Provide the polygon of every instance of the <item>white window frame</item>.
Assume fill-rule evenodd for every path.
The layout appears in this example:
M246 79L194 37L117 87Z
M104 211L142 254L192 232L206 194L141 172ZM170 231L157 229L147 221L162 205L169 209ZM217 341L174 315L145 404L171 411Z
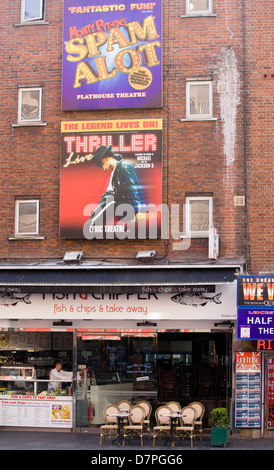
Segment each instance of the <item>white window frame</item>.
M191 0L186 0L186 15L192 16L199 15L212 15L213 11L213 9L212 0L208 0L209 4L209 6L208 10L192 10L191 7Z
M26 23L34 21L42 21L44 18L44 0L39 0L40 2L40 15L36 17L29 18L25 18L25 4L26 0L21 0L21 23Z
M210 80L203 81L201 80L188 80L186 83L186 117L187 119L198 120L204 120L211 119L213 116L213 82ZM200 86L208 85L209 89L209 113L205 114L191 114L190 109L190 87L193 85L198 86L202 85Z
M186 206L185 215L185 227L186 227L185 231L187 235L192 237L195 238L209 238L209 233L210 229L213 225L213 197L211 196L187 196L185 202L185 208ZM191 209L190 211L191 206L190 202L195 200L198 201L209 201L209 229L206 231L195 231L191 230Z
M39 233L39 229L40 209L40 200L34 199L16 199L15 204L15 236L19 237L22 236L29 236L27 237L33 236L37 236ZM33 232L20 232L19 229L19 214L20 204L26 204L28 203L35 203L36 205L36 230Z
M18 90L18 124L40 123L42 119L42 87L20 87ZM38 118L34 119L28 119L30 120L25 119L21 119L22 100L22 96L24 91L39 91L39 114Z

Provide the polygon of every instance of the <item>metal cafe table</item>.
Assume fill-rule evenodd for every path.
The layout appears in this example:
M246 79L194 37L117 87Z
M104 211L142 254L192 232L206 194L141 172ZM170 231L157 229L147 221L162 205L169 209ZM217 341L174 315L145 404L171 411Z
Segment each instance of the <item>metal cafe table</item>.
M120 410L120 412L118 413L111 413L106 415L108 416L117 417L118 431L118 435L112 442L112 444L116 443L117 441L118 445L122 445L123 443L123 430L124 418L125 418L131 415L130 414L128 411L129 410Z
M172 413L169 413L161 414L161 416L170 418L170 435L165 442L166 445L170 446L171 444L172 448L175 444L175 440L177 440L177 438L175 434L176 427L175 423L178 418L181 418L185 416L186 415L181 414L181 410L172 410Z

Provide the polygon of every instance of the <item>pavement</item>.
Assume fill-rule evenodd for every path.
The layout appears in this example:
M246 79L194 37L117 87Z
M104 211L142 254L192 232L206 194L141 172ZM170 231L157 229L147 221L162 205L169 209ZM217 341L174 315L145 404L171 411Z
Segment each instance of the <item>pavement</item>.
M0 450L3 451L64 451L88 451L89 455L103 455L120 454L124 454L127 450L132 453L153 454L179 454L186 451L197 453L205 451L209 451L213 452L220 451L224 452L231 451L274 451L274 437L255 438L251 439L232 435L225 447L211 447L210 434L204 436L202 441L198 435L191 449L190 440L186 438L185 440L176 442L174 447L168 447L165 443L165 438L161 439L157 439L155 447L152 446L152 438L145 438L143 447L140 446L140 440L137 438L133 440L132 445L119 446L112 442L114 438L106 438L100 447L99 430L91 432L45 431L39 430L35 431L17 430L8 430L5 428L0 429Z

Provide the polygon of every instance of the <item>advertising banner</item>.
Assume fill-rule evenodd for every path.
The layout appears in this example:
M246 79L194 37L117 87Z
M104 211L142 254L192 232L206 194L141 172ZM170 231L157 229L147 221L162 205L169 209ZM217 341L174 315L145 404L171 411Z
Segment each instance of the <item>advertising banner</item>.
M268 424L267 422L268 428L274 428L274 358L269 356L268 361Z
M97 0L93 3L86 0L64 0L63 33L63 67L62 90L62 110L69 110L134 108L153 108L162 106L162 9L161 0L142 3L125 2L120 4L107 4L102 0Z
M274 313L274 276L239 276L237 284L237 339L254 340L270 340L274 339L274 321L273 317Z
M252 340L269 340L274 339L274 309L243 308L238 308L237 321L237 339Z
M117 320L121 320L121 326L123 320L181 320L225 320L236 319L235 293L237 285L216 285L216 292L203 292L200 286L196 286L196 291L188 292L187 288L176 294L54 294L1 294L0 313L0 318L5 319L72 319ZM5 337L2 342L6 344L11 341Z
M161 212L159 208L162 202L162 119L125 119L121 120L91 121L75 121L61 122L61 159L60 182L60 238L111 239L134 239L157 238L161 236Z
M261 408L262 394L261 389L262 367L262 360L260 352L236 352L235 365L235 428L261 428Z
M253 306L260 306L264 308L274 306L274 276L238 276L238 307Z

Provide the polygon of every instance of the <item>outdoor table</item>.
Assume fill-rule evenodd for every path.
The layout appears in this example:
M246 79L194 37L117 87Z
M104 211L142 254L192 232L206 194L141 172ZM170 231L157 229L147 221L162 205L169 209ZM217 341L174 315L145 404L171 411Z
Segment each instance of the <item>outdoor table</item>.
M107 416L117 417L118 431L118 435L112 442L113 445L117 440L118 445L122 445L123 443L123 426L124 418L130 416L130 414L127 409L127 411L126 412L112 413L107 414Z
M174 410L172 413L168 414L161 414L161 416L166 417L170 417L171 423L170 437L165 441L165 444L174 446L175 445L175 441L177 438L175 435L175 430L176 428L175 423L176 419L181 418L179 417L183 417L186 415L181 414L181 410Z

